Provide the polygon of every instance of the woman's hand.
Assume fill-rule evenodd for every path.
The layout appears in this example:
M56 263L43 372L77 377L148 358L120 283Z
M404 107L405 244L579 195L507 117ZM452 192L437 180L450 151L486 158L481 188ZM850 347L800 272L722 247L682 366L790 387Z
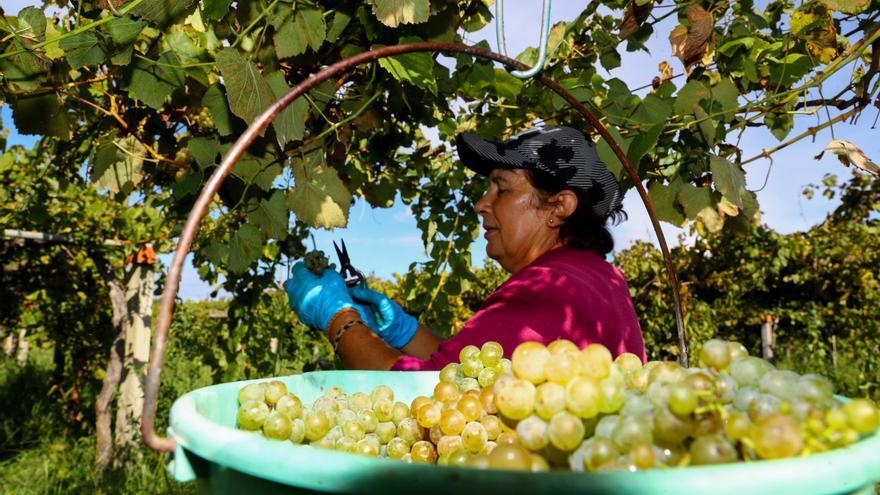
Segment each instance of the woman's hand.
M355 302L362 303L375 309L376 315L376 325L371 327L378 336L382 338L385 342L396 349L401 349L410 342L418 327L418 321L412 316L404 312L401 306L385 295L362 286L356 286L348 290Z
M376 328L377 324L370 309L355 303L350 296L344 280L337 271L330 269L324 270L323 274L319 277L308 270L302 262L297 262L293 267L291 277L284 284L284 288L288 296L290 306L297 314L301 322L306 325L326 332L328 324L339 311L348 308L356 309L360 313L363 320L370 328Z

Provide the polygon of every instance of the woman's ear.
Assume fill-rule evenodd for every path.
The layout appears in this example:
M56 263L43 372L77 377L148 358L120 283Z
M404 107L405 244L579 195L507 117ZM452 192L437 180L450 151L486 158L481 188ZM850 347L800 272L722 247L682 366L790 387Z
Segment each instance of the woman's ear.
M578 204L578 198L575 192L570 190L563 190L553 195L550 201L552 208L550 213L556 224L561 224L576 211Z

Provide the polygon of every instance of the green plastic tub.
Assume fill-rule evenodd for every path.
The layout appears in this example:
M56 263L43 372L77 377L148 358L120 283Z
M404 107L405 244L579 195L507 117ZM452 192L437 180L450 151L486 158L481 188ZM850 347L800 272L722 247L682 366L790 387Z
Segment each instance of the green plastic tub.
M494 471L412 464L337 452L266 439L256 434L235 429L238 390L245 384L264 380L220 384L196 390L179 398L171 407L170 434L178 443L171 466L174 477L180 482L196 480L200 493L352 493L389 495L406 494L505 494L536 493L558 495L574 493L607 494L750 494L795 495L856 493L873 494L873 484L880 481L880 433L847 448L802 458L677 469L598 473L555 472L537 473ZM306 403L319 398L328 387L339 386L347 393L368 392L381 383L395 390L395 399L409 403L416 395L430 395L438 379L437 372L406 372L324 371L279 378Z

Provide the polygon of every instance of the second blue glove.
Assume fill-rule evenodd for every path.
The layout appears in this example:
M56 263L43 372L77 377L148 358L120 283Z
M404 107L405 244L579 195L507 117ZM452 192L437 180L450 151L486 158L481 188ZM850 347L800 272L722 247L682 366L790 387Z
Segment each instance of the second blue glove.
M397 349L404 347L413 337L418 327L418 322L416 318L404 312L400 305L385 295L362 286L356 286L348 290L356 303L363 303L375 309L377 318L376 325L372 330L391 346Z

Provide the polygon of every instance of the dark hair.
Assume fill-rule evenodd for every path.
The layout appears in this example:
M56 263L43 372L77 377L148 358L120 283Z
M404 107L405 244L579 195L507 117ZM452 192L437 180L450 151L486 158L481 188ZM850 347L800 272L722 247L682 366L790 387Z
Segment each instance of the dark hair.
M548 203L549 197L563 190L570 190L576 194L578 201L578 205L574 212L568 217L560 227L560 240L567 246L581 250L592 250L603 256L612 251L614 246L613 237L605 225L610 218L615 225L626 218L626 213L622 210L615 211L606 216L601 216L594 212L591 203L588 192L570 187L560 183L558 179L544 172L524 168L525 176L536 190L538 198L544 206Z

